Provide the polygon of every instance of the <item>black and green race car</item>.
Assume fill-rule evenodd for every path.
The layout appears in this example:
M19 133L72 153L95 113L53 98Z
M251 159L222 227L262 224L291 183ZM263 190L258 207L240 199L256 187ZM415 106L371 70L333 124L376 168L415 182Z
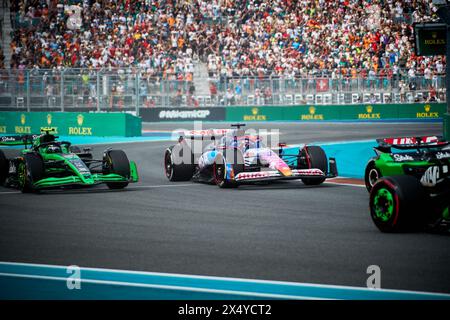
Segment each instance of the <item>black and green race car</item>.
M425 227L450 229L450 143L437 136L428 136L426 137L410 137L377 139L378 146L374 148L376 156L368 161L365 171L365 182L370 195L370 211L373 222L382 232L393 232L415 230Z
M44 189L51 189L71 186L88 187L104 183L111 189L123 189L130 183L138 181L137 166L133 161L129 161L124 151L108 149L104 151L103 159L99 160L94 159L90 149L71 145L69 141L57 141L57 137L49 131L43 131L42 135L4 136L0 137L0 145L7 146L23 145L24 147L19 154L12 157L7 157L6 153L0 149L0 185L19 189L23 192L34 192Z

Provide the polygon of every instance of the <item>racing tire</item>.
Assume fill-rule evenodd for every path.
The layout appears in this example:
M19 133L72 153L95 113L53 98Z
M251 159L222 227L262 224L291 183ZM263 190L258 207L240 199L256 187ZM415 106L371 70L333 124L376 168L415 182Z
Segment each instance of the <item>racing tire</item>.
M399 175L380 178L371 189L369 203L371 218L380 231L388 233L399 232L413 231L424 225L425 217L419 215L423 212L424 204L427 200L425 190L418 179L414 177L406 175Z
M221 188L236 188L240 185L236 181L227 179L226 176L226 171L227 163L231 163L233 170L234 176L235 176L244 171L244 161L242 153L238 150L234 150L233 152L228 152L224 155L220 154L216 159L213 165L213 180L215 184Z
M105 153L103 160L103 173L106 174L114 173L122 176L129 180L131 175L130 170L130 164L127 156L124 151L120 150L111 150ZM129 184L128 180L127 182L106 182L107 186L111 189L123 189Z
M192 179L194 172L194 168L195 168L194 164L187 164L182 161L177 154L173 152L174 146L170 146L172 147L167 148L165 152L164 159L164 169L166 177L171 181L188 181ZM180 150L180 156L183 157L183 153L187 147L184 148L179 143L176 148L180 147L184 149ZM190 158L192 159L192 155Z
M328 170L328 162L326 154L323 149L319 146L309 146L303 148L300 152L300 158L306 159L307 168L312 169L320 169L327 176ZM320 178L304 178L300 180L306 185L320 185L327 179L324 177Z
M3 185L7 177L9 169L9 165L8 160L2 150L0 150L0 185Z
M42 158L39 154L35 153L28 153L23 156L23 160L19 162L17 170L18 180L18 187L22 193L26 193L37 192L38 190L33 187L33 183L40 180L44 177L45 171L44 162Z
M374 161L370 161L367 165L365 171L365 184L366 188L369 193L379 178L380 179L382 176L380 170L376 167Z

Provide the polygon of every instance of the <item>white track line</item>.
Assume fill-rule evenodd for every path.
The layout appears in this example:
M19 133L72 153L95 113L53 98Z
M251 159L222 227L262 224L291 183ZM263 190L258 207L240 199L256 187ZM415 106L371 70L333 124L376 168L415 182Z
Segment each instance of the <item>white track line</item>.
M365 188L365 185L354 184L350 183L345 183L329 181L323 182L326 184L332 184L336 185L349 186L356 187Z

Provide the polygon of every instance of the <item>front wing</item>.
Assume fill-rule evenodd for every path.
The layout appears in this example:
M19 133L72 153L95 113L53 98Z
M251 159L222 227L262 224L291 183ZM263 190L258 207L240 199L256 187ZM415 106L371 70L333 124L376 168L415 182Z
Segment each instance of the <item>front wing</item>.
M336 175L332 174L325 175L323 171L319 169L292 169L292 175L286 176L275 170L271 171L249 172L241 172L235 176L235 181L241 183L247 183L267 181L280 180L286 180L308 178L332 178Z

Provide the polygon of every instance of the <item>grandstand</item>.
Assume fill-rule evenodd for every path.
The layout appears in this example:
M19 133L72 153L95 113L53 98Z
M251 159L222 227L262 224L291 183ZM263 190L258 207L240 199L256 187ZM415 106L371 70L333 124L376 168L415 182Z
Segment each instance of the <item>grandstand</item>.
M316 1L304 0L211 0L141 0L20 0L3 2L2 47L0 54L0 107L86 108L115 110L138 107L167 106L270 105L441 102L445 100L445 56L422 57L414 55L412 23L437 20L436 9L430 0L320 0Z

